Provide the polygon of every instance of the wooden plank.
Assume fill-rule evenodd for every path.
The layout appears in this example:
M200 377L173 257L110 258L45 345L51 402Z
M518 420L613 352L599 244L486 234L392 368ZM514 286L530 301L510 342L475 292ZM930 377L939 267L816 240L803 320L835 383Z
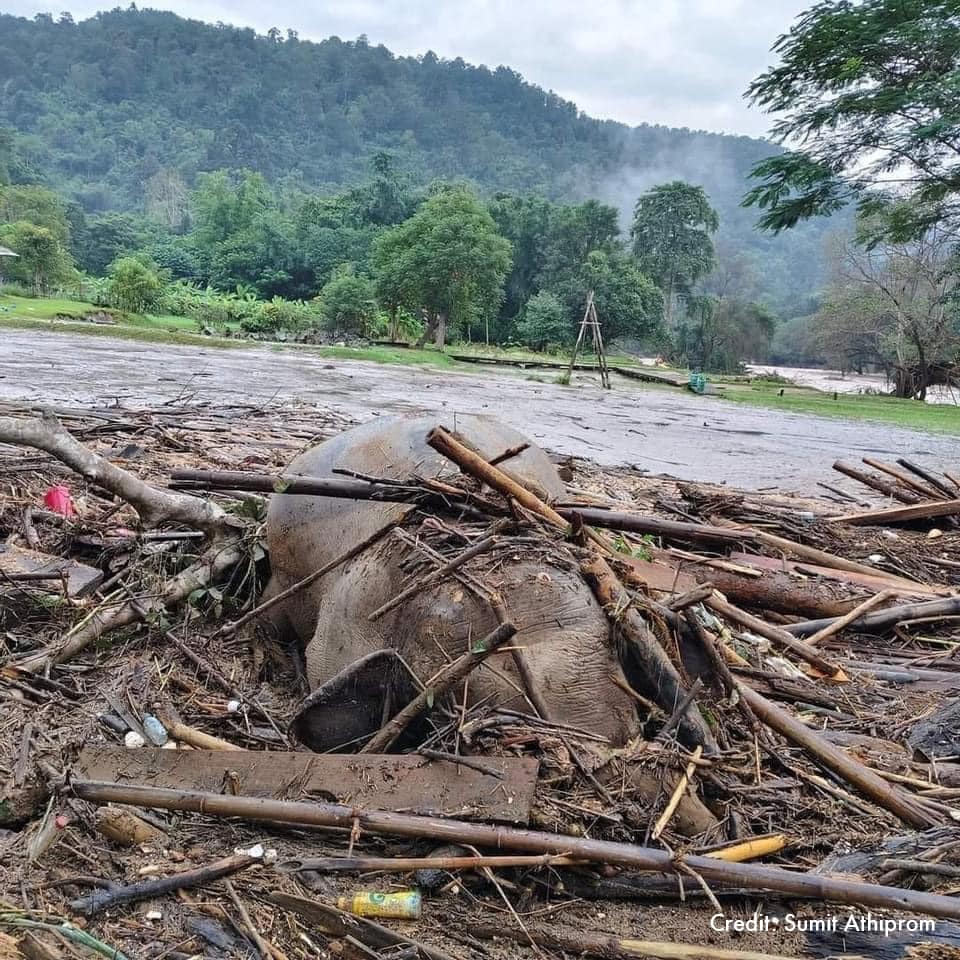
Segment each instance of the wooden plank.
M955 515L960 514L960 498L951 500L941 500L909 506L890 508L828 518L831 522L855 525L879 525Z
M68 597L81 597L92 592L105 579L102 571L76 561L55 557L8 543L0 545L0 571L10 576L21 574L46 573L66 573ZM59 593L62 589L58 580L37 580L28 582L29 587Z
M496 775L451 762L430 760L417 755L340 755L274 751L248 751L166 750L145 748L132 750L92 746L84 748L74 767L74 775L83 779L222 793L228 772L237 774L238 795L290 800L315 799L349 804L364 809L392 810L431 816L526 824L536 785L539 762L536 758L475 758Z

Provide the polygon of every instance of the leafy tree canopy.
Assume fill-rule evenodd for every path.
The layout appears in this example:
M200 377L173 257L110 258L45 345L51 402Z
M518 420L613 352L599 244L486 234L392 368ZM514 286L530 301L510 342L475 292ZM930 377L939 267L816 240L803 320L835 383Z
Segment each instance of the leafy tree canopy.
M754 166L752 176L761 181L747 194L746 203L764 209L761 225L778 232L808 217L833 212L852 200L868 206L894 194L911 198L910 217L888 225L891 240L918 236L933 223L960 213L960 2L948 0L823 0L806 12L774 48L781 60L752 83L747 93L754 103L779 116L772 129L779 141L795 147L788 152L764 158Z

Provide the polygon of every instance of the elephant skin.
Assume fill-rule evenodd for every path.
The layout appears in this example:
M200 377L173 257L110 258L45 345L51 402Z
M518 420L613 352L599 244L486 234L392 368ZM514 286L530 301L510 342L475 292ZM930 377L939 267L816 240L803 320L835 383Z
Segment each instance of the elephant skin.
M406 587L411 580L402 567L412 549L388 532L367 549L277 606L274 627L302 648L310 694L294 723L294 732L305 745L318 752L351 748L370 736L417 691L407 671L424 681L498 625L490 605L452 578L425 589L372 623L367 616ZM523 647L531 675L551 719L603 736L615 748L639 736L640 725L635 703L620 685L626 681L606 616L579 571L501 554L492 572L484 575L484 585L496 590L518 632L510 643ZM277 594L400 519L408 505L293 495L271 499L266 528L273 575L266 595ZM336 467L389 479L434 478L454 472L456 467L426 444L426 436L439 422L433 417L374 419L306 451L291 462L287 474L328 478ZM467 686L470 705L488 697L503 707L530 711L511 653L496 653L472 673ZM488 461L529 440L491 418L457 415L454 430ZM556 468L543 450L532 443L503 466L517 479L552 500L565 494ZM717 821L695 796L686 792L675 820L691 836L715 828ZM662 782L637 768L634 789L651 800L672 792L673 776Z
M491 632L498 624L489 605L453 579L422 592L372 623L367 615L407 586L409 576L400 568L410 549L389 533L355 558L291 597L281 608L280 626L294 633L304 652L307 680L312 691L321 688L365 657L383 649L396 651L422 681L467 649L470 641ZM553 719L605 736L614 744L623 744L638 732L636 708L629 696L611 681L624 678L616 652L610 643L607 617L576 570L506 559L486 583L498 591L518 631L513 643L523 646L534 680ZM273 498L266 522L273 577L267 594L279 592L396 520L409 508L399 504L288 495ZM338 467L392 479L449 475L456 468L424 442L436 418L421 417L410 419L378 419L345 432L303 453L290 464L288 474L325 477ZM511 655L502 652L470 676L470 701L493 695L501 705L528 711ZM494 421L474 416L457 416L456 431L488 459L527 441L522 435ZM532 444L506 465L514 476L556 498L565 492L555 467L542 450ZM338 719L336 737L361 738L381 725L369 710L359 712L355 729ZM308 746L324 751L341 746L302 718L298 728ZM384 680L403 687L403 669L383 670Z

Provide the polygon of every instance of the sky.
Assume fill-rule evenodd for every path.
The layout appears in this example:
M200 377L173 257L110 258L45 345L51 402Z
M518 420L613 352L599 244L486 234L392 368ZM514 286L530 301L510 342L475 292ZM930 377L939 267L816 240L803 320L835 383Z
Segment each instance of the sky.
M347 41L365 33L372 44L382 43L397 54L416 55L432 49L437 55L495 67L502 64L517 70L527 79L573 101L588 114L634 125L642 122L760 136L770 127L769 119L741 98L749 82L774 60L769 48L813 0L488 0L317 0L313 3L252 0L141 0L140 5L172 10L180 15L211 22L221 21L264 31L272 27L296 29L301 39L319 40L334 34ZM66 8L79 20L111 4L94 0L0 0L0 11L29 17L40 11L58 14Z

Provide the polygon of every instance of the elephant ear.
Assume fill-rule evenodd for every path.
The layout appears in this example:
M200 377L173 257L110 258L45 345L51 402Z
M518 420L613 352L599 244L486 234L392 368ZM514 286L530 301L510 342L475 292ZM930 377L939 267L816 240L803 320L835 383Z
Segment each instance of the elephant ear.
M404 663L395 650L382 649L356 660L310 694L303 702L291 725L291 730L296 739L315 752L344 752L355 749L380 728L385 720L384 713L385 703L393 703L393 712L413 698L414 688Z

